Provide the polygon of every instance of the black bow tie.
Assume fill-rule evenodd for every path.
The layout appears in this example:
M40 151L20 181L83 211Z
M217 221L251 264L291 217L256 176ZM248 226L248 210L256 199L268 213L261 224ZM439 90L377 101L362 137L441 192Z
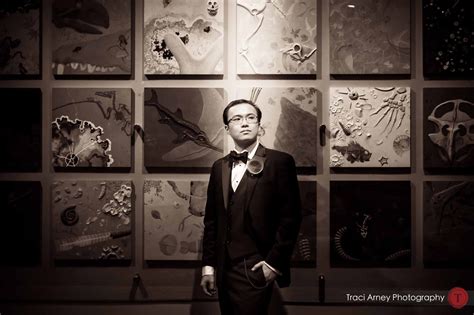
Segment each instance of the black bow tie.
M249 152L245 151L241 153L237 153L236 151L232 150L229 155L231 160L236 163L238 163L238 161L242 161L243 163L247 163L248 157L248 153Z

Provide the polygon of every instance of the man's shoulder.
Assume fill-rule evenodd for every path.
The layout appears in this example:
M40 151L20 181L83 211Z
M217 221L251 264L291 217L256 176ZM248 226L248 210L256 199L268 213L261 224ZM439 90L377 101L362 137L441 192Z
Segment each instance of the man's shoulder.
M212 166L212 168L216 167L220 167L226 160L227 162L228 155L225 156L220 158L215 161L214 162Z
M294 161L294 158L288 153L281 151L273 149L270 149L266 148L266 153L269 159L270 158L271 158L277 161Z

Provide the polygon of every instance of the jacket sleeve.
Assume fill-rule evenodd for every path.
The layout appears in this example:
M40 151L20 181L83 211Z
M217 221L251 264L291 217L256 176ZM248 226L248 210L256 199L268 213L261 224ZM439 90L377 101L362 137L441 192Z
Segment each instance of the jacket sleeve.
M290 155L286 155L284 161L278 165L278 179L277 183L278 209L277 215L279 216L276 231L275 242L265 259L266 262L278 270L282 271L289 268L293 251L297 238L301 221L301 205L300 196L295 163L294 159Z
M216 180L216 175L217 163L214 163L212 168L208 186L207 195L207 199L205 211L204 222L203 245L202 266L210 266L215 268L217 264L217 255L216 251L217 237L217 213L216 206L215 202L216 198L215 194L217 181Z

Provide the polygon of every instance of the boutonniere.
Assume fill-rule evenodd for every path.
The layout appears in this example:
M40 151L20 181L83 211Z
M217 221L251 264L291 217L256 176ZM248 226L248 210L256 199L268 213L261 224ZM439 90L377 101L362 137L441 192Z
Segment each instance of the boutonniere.
M247 170L253 175L257 175L261 173L262 172L264 168L265 158L260 156L255 155L252 159L248 161L247 166Z

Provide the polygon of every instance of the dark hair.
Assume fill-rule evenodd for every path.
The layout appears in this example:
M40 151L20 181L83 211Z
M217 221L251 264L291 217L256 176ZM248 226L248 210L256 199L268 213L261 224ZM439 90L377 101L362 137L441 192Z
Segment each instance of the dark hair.
M231 101L225 108L223 112L223 121L225 125L228 125L228 121L227 114L230 108L231 108L234 106L241 104L248 104L254 107L257 113L258 122L260 122L261 121L262 113L260 109L256 104L249 100L245 99L236 99L238 100Z

